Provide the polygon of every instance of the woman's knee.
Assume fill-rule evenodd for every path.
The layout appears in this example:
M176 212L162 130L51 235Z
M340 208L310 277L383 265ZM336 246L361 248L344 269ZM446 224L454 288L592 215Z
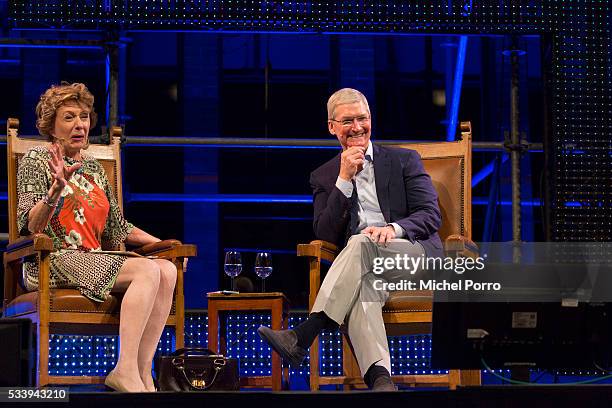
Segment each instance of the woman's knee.
M133 283L140 285L150 286L152 290L158 290L160 279L160 269L158 265L151 260L144 258L128 258L122 266L120 270L113 289L121 291L126 290Z
M175 264L168 260L162 259L154 260L159 267L160 271L160 280L165 282L173 286L175 285L177 278L177 268Z
M158 264L152 260L144 258L135 258L133 264L134 272L134 277L133 281L142 284L153 286L155 290L159 287L161 273L160 268Z

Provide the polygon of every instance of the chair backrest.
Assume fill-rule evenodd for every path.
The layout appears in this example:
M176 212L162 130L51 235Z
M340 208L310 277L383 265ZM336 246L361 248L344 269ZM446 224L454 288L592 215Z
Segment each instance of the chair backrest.
M10 243L14 242L19 236L19 232L17 228L17 172L19 161L24 154L31 148L35 146L48 144L50 143L40 138L22 138L18 136L19 121L14 118L9 118L7 122L7 150L8 182L9 238ZM108 145L90 145L86 152L97 159L102 165L113 188L116 198L121 209L123 209L122 200L121 166L120 153L121 127L113 127L111 131L111 143Z
M443 242L450 235L459 234L472 240L471 219L471 159L472 139L470 122L461 122L461 140L453 142L434 142L402 144L397 146L417 151L421 156L425 169L431 177L434 186L439 196L439 205L442 215L442 223L439 234Z

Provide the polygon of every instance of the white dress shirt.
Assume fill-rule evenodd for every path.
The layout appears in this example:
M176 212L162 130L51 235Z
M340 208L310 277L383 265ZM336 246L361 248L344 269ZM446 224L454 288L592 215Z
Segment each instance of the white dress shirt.
M390 225L394 228L396 237L401 239L404 235L404 229L397 223L387 223L381 211L377 196L373 161L374 159L372 142L370 141L365 154L366 158L364 162L363 169L354 177L356 186L358 198L358 212L359 222L357 230L359 232L369 226L375 226L380 227ZM349 199L353 193L353 182L345 180L338 176L336 183L336 187Z

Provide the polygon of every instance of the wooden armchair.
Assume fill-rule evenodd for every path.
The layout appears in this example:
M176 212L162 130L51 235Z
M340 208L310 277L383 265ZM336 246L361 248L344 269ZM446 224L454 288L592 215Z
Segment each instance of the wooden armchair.
M48 370L50 334L74 334L93 335L118 334L118 328L121 297L113 294L102 303L98 304L83 296L75 289L49 289L49 255L53 248L52 240L43 233L19 238L17 226L17 170L19 160L29 148L44 143L39 139L24 139L18 137L19 120L9 118L7 124L7 145L9 216L9 244L4 255L4 296L3 303L4 317L29 318L37 327L37 385L103 383L105 377L97 376L50 376ZM196 246L183 244L176 240L167 240L158 243L146 245L135 251L142 254L153 255L171 260L176 265L178 272L174 303L167 324L175 327L177 348L183 348L184 342L183 259L196 254ZM113 187L118 203L122 209L120 145L121 129L116 127L112 129L111 145L91 145L87 151L101 162ZM40 266L39 275L39 286L37 291L25 292L22 273L22 261L30 257L38 257Z
M454 142L435 142L403 144L397 147L408 148L417 151L421 156L425 170L429 173L439 196L439 205L442 215L442 223L439 233L448 256L460 255L473 256L476 246L471 240L471 126L469 122L461 122L461 140ZM392 292L383 309L383 316L388 335L403 335L426 334L431 332L433 297L432 291ZM317 391L322 384L341 384L347 386L363 386L360 372L349 341L343 335L343 375L334 377L326 376L322 377L319 373L319 343L316 339L310 349L310 388ZM298 256L309 257L310 280L309 311L313 307L321 282L321 262L332 263L340 249L328 242L316 240L308 244L299 244L297 248ZM392 377L395 382L414 385L435 386L447 386L453 390L459 385L480 385L480 372L476 370L450 370L448 374L434 375L405 375Z

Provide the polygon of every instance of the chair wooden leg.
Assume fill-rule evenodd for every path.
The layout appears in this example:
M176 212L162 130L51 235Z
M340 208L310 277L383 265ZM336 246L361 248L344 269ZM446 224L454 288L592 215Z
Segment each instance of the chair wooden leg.
M318 391L320 386L320 382L319 380L320 376L319 371L319 337L317 336L312 344L310 348L310 387L311 391Z
M345 378L343 387L343 391L349 391L353 389L350 383L350 379L352 376L354 355L352 349L347 340L347 338L343 333L342 338L342 374Z
M45 386L49 384L49 374L48 370L49 358L49 338L50 304L49 278L50 270L50 260L48 252L41 252L39 259L39 286L38 293L39 297L38 304L38 320L37 324L38 330L38 351L39 355L38 362L38 386Z
M461 384L460 370L449 370L448 376L449 382L449 389L452 390L456 390L457 386Z
M361 380L361 372L350 340L347 335L343 334L342 336L343 342L343 374L345 378L344 390L347 391L355 389L363 389L364 385Z
M49 384L49 373L48 369L49 359L49 328L48 324L39 323L37 325L38 344L37 379L37 387L42 387Z
M317 336L312 344L310 348L310 387L311 391L318 391L320 386L319 357L319 336ZM311 257L309 261L309 267L310 271L309 275L310 279L309 286L311 288L317 288L321 285L320 278L321 261L319 257ZM311 290L309 294L309 310L312 310L314 304L316 299L316 292Z
M460 385L465 386L481 386L481 370L460 370Z
M176 349L183 348L185 343L184 336L185 308L184 310L184 291L183 262L183 258L178 258L174 262L178 272L177 275L177 281L175 287L175 293L174 297L175 305L175 317L176 321L175 330L175 345Z
M272 367L271 371L272 390L275 391L282 391L282 363L280 355L276 352L272 350ZM273 302L271 313L271 326L272 330L280 330L282 327L282 300L278 299Z
M481 374L479 370L449 370L449 389L456 390L457 386L481 386Z
M291 389L290 388L290 372L289 367L288 365L284 365L282 369L282 374L283 388L287 390ZM282 327L283 330L287 330L289 326L289 315L287 311L283 310Z
M218 353L219 343L219 333L218 331L219 327L218 325L219 313L214 303L209 302L208 311L208 348Z

